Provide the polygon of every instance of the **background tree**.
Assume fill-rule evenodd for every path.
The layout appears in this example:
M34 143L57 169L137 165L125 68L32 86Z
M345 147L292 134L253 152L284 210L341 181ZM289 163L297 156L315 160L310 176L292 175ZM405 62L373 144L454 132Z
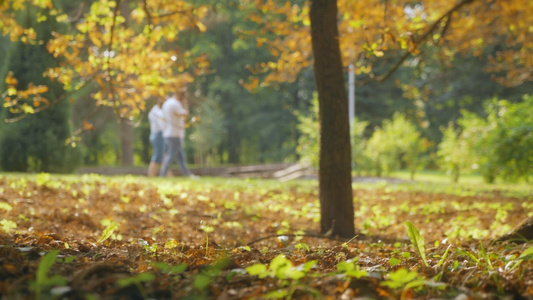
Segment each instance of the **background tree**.
M530 113L533 109L533 96L526 96L523 102L513 104L505 100L493 101L488 108L488 120L489 124L496 124L494 130L490 130L487 137L491 145L489 147L495 150L494 154L491 158L495 160L493 164L497 166L502 177L507 180L514 181L521 179L528 181L529 177L532 173L533 168L532 164L533 160L533 115Z
M368 156L364 152L368 142L364 135L365 130L368 126L369 122L361 121L357 118L352 120L351 129L350 131L351 137L352 160L354 168L357 174L368 173L370 169L371 162Z
M503 37L509 45L490 59L489 66L492 70L505 71L505 75L494 78L505 84L518 84L531 77L531 72L522 66L532 66L521 49L531 50L526 38L532 35L523 21L531 18L523 9L533 5L526 1L480 1L464 0L454 3L446 1L398 1L394 2L358 1L347 1L339 1L342 16L339 26L341 33L339 40L346 64L355 63L359 72L364 72L380 81L389 78L410 56L419 54L423 44L440 45L445 51L441 54L449 60L458 52L472 53L477 56L481 55L485 46L491 43L499 43ZM337 65L336 48L327 53L320 52L320 44L336 44L337 40L332 41L320 35L320 43L316 38L320 31L315 32L318 16L313 15L313 4L322 2L316 1L311 3L309 14L317 88L319 93L321 132L320 168L330 168L334 164L324 152L338 153L341 161L345 149L349 149L349 144L343 136L347 126L343 120L343 115L347 115L347 108L332 101L333 95L324 95L327 90L322 84L329 84L328 88L334 85L333 80L337 81L338 99L343 98L344 88L341 84L344 78L337 76L342 73L342 66ZM306 23L307 9L287 3L283 6L276 6L272 0L262 3L255 1L259 6L276 14L284 14L289 23L293 25L290 30L285 30L289 25L268 23L265 27L265 31L281 33L281 37L267 41L272 52L278 54L278 61L267 66L273 71L266 79L273 80L293 80L298 74L300 66L305 67L311 56L303 45L309 42L306 27L293 24ZM372 73L372 63L375 57L384 57L385 53L399 51L404 53L386 74L376 75ZM341 134L339 145L345 148L325 148L330 145L328 138ZM322 55L330 55L331 65L326 69L322 69ZM320 193L326 193L325 185L338 191L339 187L322 181L322 176ZM329 110L336 111L342 121L327 119ZM333 75L333 79L321 81L325 74ZM325 35L337 37L337 31L330 31ZM333 175L325 171L319 171L321 176ZM361 57L370 58L365 63L361 63ZM474 20L483 20L482 24L475 24ZM326 205L325 200L321 195L321 204ZM346 185L341 171L340 180ZM263 35L257 39L265 42ZM341 202L349 201L340 196ZM321 30L330 29L321 25ZM326 212L323 218L329 220ZM322 231L327 226L321 224ZM261 17L253 16L261 21Z
M364 151L364 155L369 158L370 162L369 168L374 172L375 176L380 177L384 175L387 175L399 168L399 150L396 146L393 139L389 136L385 130L381 128L378 128L374 130L372 137L368 141L367 145Z
M415 125L408 121L405 115L396 112L393 117L392 121L384 121L383 126L385 134L390 141L392 141L393 147L398 152L397 161L401 164L409 171L411 180L413 181L416 171L422 168L425 160L423 156L428 147L428 142L426 139L422 138L420 133L415 126Z
M497 177L507 181L528 180L531 173L531 159L533 155L532 149L533 143L531 129L533 125L533 120L529 112L533 107L532 96L526 96L522 102L512 103L506 100L499 100L495 99L489 100L485 103L485 116L480 116L464 111L462 117L458 121L461 131L459 138L470 152L466 157L470 157L470 164L490 183L494 182Z
M85 9L81 5L77 18L70 19L68 15L62 12L49 1L44 0L36 4L58 22L68 24L67 30L54 31L54 37L46 43L47 50L58 60L60 65L46 70L46 76L58 81L69 91L77 91L94 82L99 89L91 94L97 104L111 107L120 120L123 127L138 117L145 108L145 100L151 97L163 97L168 91L192 81L190 66L194 66L192 74L197 75L202 73L209 65L203 56L194 56L178 48L165 49L164 46L171 47L171 43L178 39L178 33L190 30L205 31L205 26L199 21L207 11L207 7L195 6L185 1L162 2L158 3L142 1L134 2L100 0L90 2L90 6ZM11 38L34 43L35 39L32 29L22 30L15 17L18 12L30 7L30 3L22 3L15 1L4 1L1 6L2 15L7 18L3 23L3 30L11 30ZM13 110L22 106L22 102L10 100ZM130 156L123 153L124 162L128 162ZM63 99L59 98L52 101L51 106ZM128 136L124 135L124 142L128 141Z
M298 129L301 134L298 140L298 145L296 149L299 159L302 164L311 166L318 169L319 159L318 155L319 151L320 127L318 118L319 118L318 98L314 97L312 101L312 105L310 110L308 113L297 111L296 113L299 122Z
M340 142L339 147L323 148L320 155L324 160L340 153L339 160L343 160L348 146L345 99L343 69L348 63L356 66L360 115L371 124L365 134L370 137L373 129L398 109L424 130L424 134L437 144L440 137L436 129L449 120L457 120L460 109L477 110L481 100L473 97L456 97L453 93L463 90L459 81L452 81L453 89L435 89L436 83L442 73L447 73L446 79L452 79L457 74L471 75L460 68L454 69L453 59L460 63L470 57L480 58L475 70L491 71L491 78L505 85L526 86L531 79L531 16L528 12L533 4L526 0L498 1L481 0L441 1L404 1L338 0L337 32L326 32L326 39L317 42L310 27L317 19L311 20L310 9L306 1L226 1L219 5L208 5L210 1L89 1L78 13L64 13L56 9L49 0L31 2L69 28L58 32L47 44L47 50L61 63L45 73L71 91L95 87L91 95L97 104L110 107L121 121L136 121L146 109L147 100L162 96L177 85L190 84L193 79L199 79L194 91L217 101L225 117L228 134L220 145L218 153L221 162L244 163L256 161L264 162L280 159L295 147L298 133L289 126L297 122L290 109L309 108L310 91L308 78L313 65L319 93L321 132L321 147L333 146L329 142ZM27 8L30 2L6 1L0 2L1 31L12 39L27 43L38 43L34 29L21 26L15 16ZM12 113L28 113L47 106L41 95L49 88L40 87L18 90L12 82L17 78L7 77L9 86L3 95L5 104ZM335 55L332 65L323 68L323 57L317 54L332 35L340 47L340 60ZM341 200L348 194L348 172L342 168L341 190L331 183L321 182L321 186L339 190ZM208 30L206 17L213 17L214 30L210 40L202 44L196 34ZM396 79L388 92L375 91L374 85L392 78ZM209 13L224 8L225 3L229 7L219 19ZM208 53L217 60L217 68L210 68ZM282 120L283 127L272 123L273 115ZM323 72L331 72L335 78L325 78ZM69 97L51 99L51 105ZM246 94L244 88L256 91L255 95ZM472 85L467 90L474 91L481 85ZM247 66L247 57L257 58ZM332 115L340 116L341 120L332 120ZM329 213L325 213L324 219L332 218ZM291 85L279 82L299 82ZM89 124L82 129L95 128ZM421 79L410 81L409 76ZM331 141L337 134L341 138ZM27 101L28 97L39 101ZM249 18L242 21L245 13Z
M217 152L218 148L222 142L223 138L226 134L225 120L220 108L217 103L211 100L203 100L200 109L201 110L200 121L201 122L194 127L194 132L190 134L190 139L194 144L196 151L196 155L199 165L211 165L216 164L217 158Z
M71 135L69 120L71 110L69 103L62 103L52 108L30 117L23 122L5 124L0 127L0 167L7 171L57 172L70 172L80 165L81 159L79 148L73 148L65 144L65 140ZM5 104L1 113L2 119L11 119L16 117L19 108L31 112L46 105L50 99L62 97L65 93L61 86L43 78L42 74L46 69L55 65L55 61L42 44L4 41L6 58L3 65L5 69L10 70L6 80L6 99L12 99ZM48 15L38 8L34 8L18 13L17 17L26 22L23 31L30 32L30 28L37 28L33 33L34 37L46 42L53 37L49 34L60 26L52 19L47 19Z
M466 146L468 146L465 140L461 139L453 124L451 124L444 129L442 141L439 146L439 149L437 153L441 160L440 164L443 168L452 178L453 182L458 182L460 175L466 171L464 170L471 170L472 165L470 157L471 150Z

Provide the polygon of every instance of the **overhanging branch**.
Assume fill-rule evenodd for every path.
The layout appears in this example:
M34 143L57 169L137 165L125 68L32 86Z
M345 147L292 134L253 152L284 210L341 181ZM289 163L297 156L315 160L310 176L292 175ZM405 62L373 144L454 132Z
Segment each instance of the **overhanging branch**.
M45 104L45 106L35 109L34 113L25 113L16 117L12 118L7 118L2 121L7 124L14 123L26 118L27 117L34 115L39 112L43 111L52 107L63 101L73 94L74 93L84 88L90 84L93 80L94 76L93 77L84 82L84 84L80 85L77 89L69 93L66 93L57 99L56 99L51 103L49 103Z
M462 7L475 1L476 0L462 0L449 10L433 23L425 33L419 37L413 42L413 46L411 51L407 51L399 60L395 65L384 74L375 78L375 81L382 82L389 78L405 61L411 54L413 50L417 49L423 41L424 41L438 28L442 21L446 19L446 22L442 31L442 35L446 31L449 25L451 19L451 15L455 12L461 9ZM363 84L369 81L363 81L362 84Z

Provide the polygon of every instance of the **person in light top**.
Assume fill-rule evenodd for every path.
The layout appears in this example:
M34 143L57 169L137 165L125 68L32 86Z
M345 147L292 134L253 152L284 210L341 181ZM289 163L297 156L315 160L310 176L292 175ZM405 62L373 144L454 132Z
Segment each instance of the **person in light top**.
M165 144L165 149L167 154L163 160L162 166L159 175L162 176L168 176L167 172L175 160L178 164L181 172L184 176L197 179L199 177L191 173L187 166L185 153L183 149L183 141L185 137L185 121L189 114L185 88L180 88L174 94L164 102L162 108L165 125L163 132L163 137Z
M165 100L166 99L162 98L153 106L148 115L148 119L150 127L150 135L149 140L152 147L152 155L150 163L148 169L148 176L157 176L159 172L159 168L162 163L164 155L164 146L163 133L164 125L162 106Z

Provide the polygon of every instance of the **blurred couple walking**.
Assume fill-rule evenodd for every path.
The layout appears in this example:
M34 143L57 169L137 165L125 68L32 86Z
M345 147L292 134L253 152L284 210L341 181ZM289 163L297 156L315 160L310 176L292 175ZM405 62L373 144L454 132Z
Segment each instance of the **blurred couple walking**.
M153 106L148 115L150 127L150 142L152 146L153 152L148 169L148 176L173 176L170 169L174 161L178 163L181 173L189 178L198 179L199 177L191 173L187 166L186 157L183 147L185 135L185 124L189 114L188 105L185 88L179 88L176 92L172 94L166 99L160 99L157 104Z

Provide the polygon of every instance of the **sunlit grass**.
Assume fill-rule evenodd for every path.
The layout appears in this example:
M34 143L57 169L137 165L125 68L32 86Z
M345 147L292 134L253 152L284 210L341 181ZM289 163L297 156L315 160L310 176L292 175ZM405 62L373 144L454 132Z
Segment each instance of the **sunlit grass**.
M523 248L509 250L486 242L507 232L519 221L533 214L533 200L530 187L523 184L505 184L491 185L462 182L454 184L441 174L427 172L413 181L379 179L353 183L356 233L363 238L344 243L313 238L319 232L320 210L317 180L297 180L286 182L274 180L204 177L194 180L182 177L164 178L139 176L61 175L42 174L0 174L0 229L6 236L15 234L19 240L49 246L48 239L55 239L60 248L83 249L96 248L103 256L116 258L117 249L136 249L143 252L143 262L127 260L127 264L137 264L135 271L123 283L134 283L150 291L150 285L142 278L153 280L167 274L150 272L146 262L155 261L167 264L158 266L169 271L176 265L189 278L196 278L196 266L217 262L225 252L236 256L243 268L260 262L259 279L281 280L275 290L293 293L293 288L318 277L342 276L362 279L376 275L374 266L379 265L382 278L375 285L392 293L391 298L407 291L406 287L415 285L438 295L438 289L448 284L453 285L472 276L460 271L476 266L477 281L468 284L474 287L479 280L494 282L503 292L504 282L492 276L496 265L504 276L514 276L511 272L525 272L529 265L530 251ZM301 264L318 260L314 270L301 271ZM278 264L279 249L283 249L287 259ZM411 234L407 231L405 224L411 224ZM400 171L398 178L409 175Z
M493 192L497 191L505 193L509 195L524 196L529 196L533 197L533 186L531 183L521 182L514 183L498 181L491 184L484 182L482 176L475 174L469 174L461 176L458 183L453 183L450 177L443 172L437 171L426 171L428 170L416 173L414 181L416 183L423 183L417 186L424 189L448 190L453 189L469 190L476 192ZM406 181L410 181L410 174L406 171L398 171L391 174L391 177L401 179Z

